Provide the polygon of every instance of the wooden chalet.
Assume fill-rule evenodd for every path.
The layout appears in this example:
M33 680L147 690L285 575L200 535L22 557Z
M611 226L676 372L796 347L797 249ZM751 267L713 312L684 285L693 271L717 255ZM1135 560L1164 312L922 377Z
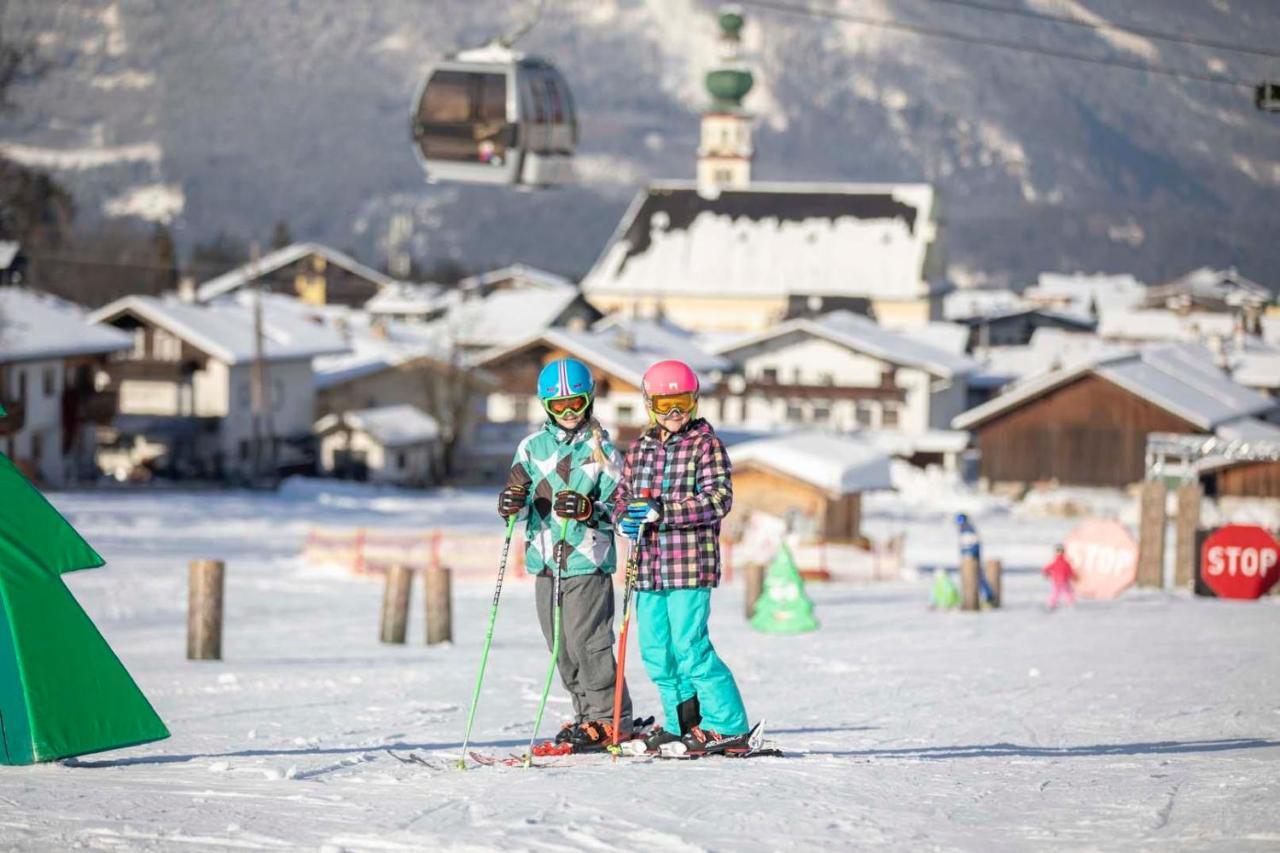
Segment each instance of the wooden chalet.
M371 268L343 253L316 243L296 243L265 255L256 262L247 263L200 285L197 292L199 301L206 302L234 292L254 282L259 282L266 292L291 296L313 305L341 305L358 308L385 290L403 284L392 277Z
M1166 345L1112 355L1050 372L1020 384L997 397L953 419L953 428L971 430L980 455L979 474L993 482L1029 482L1052 480L1068 485L1123 486L1144 478L1146 437L1151 431L1209 435L1223 427L1261 417L1276 417L1280 404L1234 382L1215 367L1209 351L1194 345Z

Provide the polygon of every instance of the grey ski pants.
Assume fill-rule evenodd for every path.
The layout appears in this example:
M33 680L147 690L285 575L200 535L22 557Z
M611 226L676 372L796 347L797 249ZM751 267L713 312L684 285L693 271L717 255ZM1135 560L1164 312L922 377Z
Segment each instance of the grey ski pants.
M612 721L616 668L613 646L614 594L611 574L596 573L565 578L561 581L562 605L561 648L557 663L562 682L573 702L575 722L594 720ZM540 625L549 651L553 645L553 582L550 576L539 574L536 579L535 598ZM632 707L628 689L624 683L621 713L621 727L624 732L630 730Z

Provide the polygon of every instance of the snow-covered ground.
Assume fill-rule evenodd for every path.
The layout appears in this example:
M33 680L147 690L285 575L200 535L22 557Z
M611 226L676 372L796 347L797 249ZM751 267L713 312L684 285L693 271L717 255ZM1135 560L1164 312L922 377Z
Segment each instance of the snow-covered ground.
M383 749L415 750L444 765L457 754L492 590L489 582L455 584L455 646L423 647L420 600L415 597L410 646L377 643L380 584L303 565L298 556L309 524L493 528L492 494L470 490L417 494L301 485L280 494L61 493L50 497L110 562L107 568L66 578L174 733L168 741L36 767L0 767L0 848L414 850L442 848L528 850L799 850L889 845L906 849L1278 849L1280 827L1280 599L1246 604L1145 592L1050 615L1041 608L1046 585L1030 571L1074 522L1030 515L993 499L968 502L990 552L1010 564L1004 611L939 615L926 610L928 579L864 586L810 585L822 629L786 639L755 633L743 623L740 587L718 592L711 635L738 676L751 716L767 718L771 738L787 757L693 762L594 759L569 768L438 770L398 763ZM519 752L529 738L547 652L535 625L530 583L511 582L506 589L474 742L485 753ZM186 560L218 556L228 562L224 661L185 661ZM868 501L870 534L906 532L908 563L926 565L954 560L952 508L939 501L914 507L911 496ZM656 696L632 648L632 685L639 712L657 711ZM568 707L557 684L542 732L549 736Z

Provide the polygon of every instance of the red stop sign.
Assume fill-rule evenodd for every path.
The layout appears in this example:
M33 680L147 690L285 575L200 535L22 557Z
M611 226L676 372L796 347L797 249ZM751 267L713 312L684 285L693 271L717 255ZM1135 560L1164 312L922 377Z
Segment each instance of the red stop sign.
M1239 599L1257 599L1267 592L1280 576L1280 545L1261 526L1227 525L1215 531L1204 541L1201 557L1201 578L1219 597Z

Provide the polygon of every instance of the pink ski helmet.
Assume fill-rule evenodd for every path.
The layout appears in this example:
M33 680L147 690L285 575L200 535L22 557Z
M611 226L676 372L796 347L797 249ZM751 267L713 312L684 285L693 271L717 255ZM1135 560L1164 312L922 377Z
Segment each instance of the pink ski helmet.
M645 396L649 396L685 393L697 394L701 385L694 371L685 363L675 360L665 360L653 364L644 374L642 383Z

